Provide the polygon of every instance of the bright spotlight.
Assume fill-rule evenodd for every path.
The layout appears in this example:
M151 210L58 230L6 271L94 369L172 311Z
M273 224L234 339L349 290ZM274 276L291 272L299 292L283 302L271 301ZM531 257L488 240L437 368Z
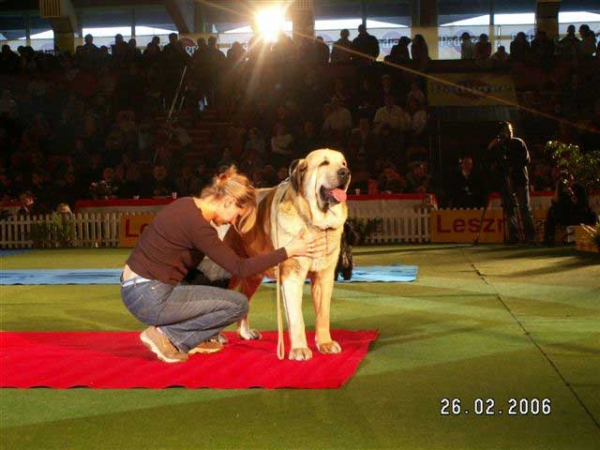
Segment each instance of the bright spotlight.
M278 7L273 8L263 9L255 13L256 28L262 39L268 42L273 42L277 40L278 33L284 28L285 22L285 9Z

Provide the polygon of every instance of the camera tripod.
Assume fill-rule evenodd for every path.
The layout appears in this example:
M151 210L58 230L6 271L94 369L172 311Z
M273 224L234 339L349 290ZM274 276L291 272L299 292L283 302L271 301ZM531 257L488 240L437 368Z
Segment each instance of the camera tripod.
M508 242L512 237L507 235L511 224L516 228L518 240L523 242L524 238L524 232L522 224L522 215L517 201L516 194L513 188L512 181L506 170L503 176L503 185L500 191L502 203L504 221L503 234L504 242ZM475 239L472 245L477 245L480 239L484 221L485 215L488 211L490 202L488 201L483 210L480 218L478 231ZM513 216L517 220L513 223Z
M184 81L186 76L187 70L187 66L184 66L181 75L178 85L173 97L168 113L166 121L167 129L167 142L170 142L173 136L173 133L170 127L172 126L176 119L174 117L174 113L176 106L179 113L183 106L185 100L185 96L187 89L187 85L184 85ZM154 154L153 160L153 164L155 164L159 153L159 149L157 148Z
M489 207L490 202L488 200L482 212L482 214L480 218L478 231L475 239L473 243L473 245L477 245L479 242L480 237L483 226L483 221L486 213Z
M509 174L504 174L504 183L502 195L502 203L504 218L504 242L511 242L515 237L507 234L512 231L513 226L516 230L516 237L520 243L524 241L524 234L521 210L517 200L516 192L514 191L512 181Z
M176 107L178 108L179 112L183 106L185 98L185 94L187 90L187 85L184 85L184 81L186 76L188 66L184 66L180 79L178 86L175 92L172 100L167 118L167 123L172 122L173 118L173 114Z

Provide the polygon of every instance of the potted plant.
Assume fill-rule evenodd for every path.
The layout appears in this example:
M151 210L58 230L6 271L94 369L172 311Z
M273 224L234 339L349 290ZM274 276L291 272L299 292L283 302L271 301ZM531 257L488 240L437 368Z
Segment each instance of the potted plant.
M582 151L578 145L572 144L568 144L558 141L548 141L545 146L545 150L554 161L557 167L564 170L573 175L578 182L585 187L588 192L600 189L600 149L596 150L592 150Z

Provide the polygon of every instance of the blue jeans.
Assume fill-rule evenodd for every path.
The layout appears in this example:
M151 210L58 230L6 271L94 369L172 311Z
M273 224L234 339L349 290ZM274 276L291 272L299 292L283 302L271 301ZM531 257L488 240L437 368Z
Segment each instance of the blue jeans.
M246 316L248 312L248 298L239 292L210 286L188 285L180 284L175 286L163 283L157 280L153 280L121 288L121 296L126 307L137 319L146 324L159 327L179 351L186 353L200 343L214 337L225 328L236 321Z

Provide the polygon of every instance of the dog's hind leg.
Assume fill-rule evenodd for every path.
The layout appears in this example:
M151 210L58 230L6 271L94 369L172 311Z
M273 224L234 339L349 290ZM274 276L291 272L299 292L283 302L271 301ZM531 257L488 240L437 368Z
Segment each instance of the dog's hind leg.
M258 330L250 328L248 316L237 322L237 332L240 337L245 340L260 340L262 336ZM249 301L258 289L262 281L262 277L253 277L242 280L242 293L246 295Z

